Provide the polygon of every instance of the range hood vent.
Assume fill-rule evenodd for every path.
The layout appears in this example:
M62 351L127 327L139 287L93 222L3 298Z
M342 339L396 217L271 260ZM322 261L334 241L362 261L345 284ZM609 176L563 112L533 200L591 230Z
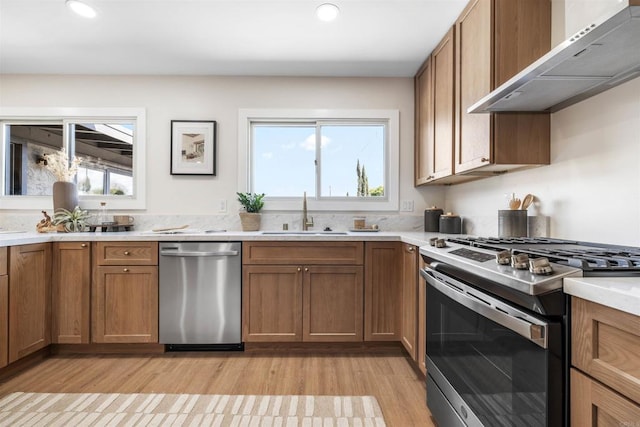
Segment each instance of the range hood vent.
M467 109L468 113L507 112L555 112L632 79L640 76L640 0L630 0L632 4L627 6L614 15L600 20L590 25L562 43L476 103Z

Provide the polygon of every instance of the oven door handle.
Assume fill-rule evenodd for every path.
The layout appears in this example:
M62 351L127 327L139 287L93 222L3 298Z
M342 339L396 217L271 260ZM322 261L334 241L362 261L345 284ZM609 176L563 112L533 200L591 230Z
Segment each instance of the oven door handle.
M548 332L549 324L524 312L513 308L490 296L455 280L435 272L436 264L419 271L426 282L440 292L478 314L495 322L529 340L544 349L548 349Z

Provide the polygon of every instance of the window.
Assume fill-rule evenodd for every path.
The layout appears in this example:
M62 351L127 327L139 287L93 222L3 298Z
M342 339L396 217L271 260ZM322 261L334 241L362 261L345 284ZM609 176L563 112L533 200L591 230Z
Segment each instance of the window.
M267 194L265 209L278 210L299 210L301 197L306 191L310 210L398 210L398 111L385 110L345 111L302 111L240 110L240 136L241 140L239 156L240 190Z
M2 207L9 209L42 209L42 197L51 195L54 178L44 167L44 155L66 148L70 158L77 157L81 159L76 179L81 206L86 209L96 209L101 201L107 201L109 209L140 209L145 207L144 188L144 110L137 109L0 109L0 122L3 149L0 153L2 169Z

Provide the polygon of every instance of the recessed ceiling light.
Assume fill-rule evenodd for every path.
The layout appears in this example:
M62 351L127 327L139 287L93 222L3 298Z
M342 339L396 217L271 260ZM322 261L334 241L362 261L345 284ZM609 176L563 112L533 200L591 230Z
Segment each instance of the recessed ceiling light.
M334 4L329 3L325 3L317 7L316 12L317 16L321 21L330 22L336 19L339 13L339 8Z
M66 4L72 11L81 16L87 18L94 18L97 14L95 9L89 5L79 0L66 0Z

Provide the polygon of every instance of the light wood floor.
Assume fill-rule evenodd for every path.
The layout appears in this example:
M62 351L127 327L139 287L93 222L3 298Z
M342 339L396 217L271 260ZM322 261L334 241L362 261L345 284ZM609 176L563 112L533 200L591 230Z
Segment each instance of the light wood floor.
M204 394L250 394L373 395L378 399L388 426L434 426L425 402L425 388L422 378L414 371L401 349L390 348L376 354L328 352L283 354L263 350L240 353L171 353L152 355L53 356L17 375L0 381L0 397L16 391L47 392L195 393Z

